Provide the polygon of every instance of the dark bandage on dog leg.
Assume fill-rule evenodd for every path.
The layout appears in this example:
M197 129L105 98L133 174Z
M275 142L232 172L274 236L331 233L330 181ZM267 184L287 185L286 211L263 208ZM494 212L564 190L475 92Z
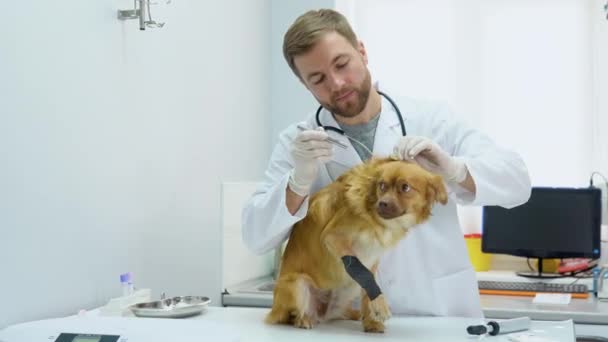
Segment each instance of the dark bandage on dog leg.
M356 281L366 292L370 300L373 300L381 294L381 290L375 280L373 273L364 266L356 256L347 255L341 258L344 264L345 269L352 279Z

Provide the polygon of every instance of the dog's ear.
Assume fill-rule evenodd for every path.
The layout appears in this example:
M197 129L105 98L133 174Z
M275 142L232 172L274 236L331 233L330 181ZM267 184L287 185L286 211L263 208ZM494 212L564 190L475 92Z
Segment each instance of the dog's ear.
M447 192L443 181L440 175L430 175L427 188L427 199L430 204L436 201L440 203L445 205L447 202Z

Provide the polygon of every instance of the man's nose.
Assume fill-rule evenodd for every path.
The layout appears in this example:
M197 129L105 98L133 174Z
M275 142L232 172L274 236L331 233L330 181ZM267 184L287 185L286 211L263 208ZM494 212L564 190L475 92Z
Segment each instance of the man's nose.
M338 75L334 74L329 77L330 81L331 90L335 92L339 92L343 87L345 83L344 79Z

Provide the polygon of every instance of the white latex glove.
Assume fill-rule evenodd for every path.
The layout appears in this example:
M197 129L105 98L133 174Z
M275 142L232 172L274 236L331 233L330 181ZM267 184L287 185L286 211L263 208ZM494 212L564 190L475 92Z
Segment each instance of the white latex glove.
M428 138L420 136L407 136L401 138L394 148L392 158L403 160L413 160L425 169L431 172L441 175L445 181L460 183L465 180L468 172L467 168L463 160L451 156L446 152L437 144Z
M292 143L290 151L292 157L294 161L294 168L291 172L288 184L290 189L297 194L301 196L307 196L310 191L310 187L316 178L318 173L319 165L332 159L333 153L333 147L331 143L327 141L328 135L321 126L315 130L308 130L300 132Z

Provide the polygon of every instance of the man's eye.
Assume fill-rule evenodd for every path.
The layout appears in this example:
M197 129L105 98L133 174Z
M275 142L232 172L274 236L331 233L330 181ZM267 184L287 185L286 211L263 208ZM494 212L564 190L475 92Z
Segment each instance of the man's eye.
M402 192L406 192L410 191L410 187L409 184L403 184L401 190Z
M324 79L324 77L320 76L322 77L319 77L315 79L314 79L312 83L316 85L316 84L320 84Z
M340 58L335 65L337 69L341 69L347 66L350 61L350 59L348 58Z

